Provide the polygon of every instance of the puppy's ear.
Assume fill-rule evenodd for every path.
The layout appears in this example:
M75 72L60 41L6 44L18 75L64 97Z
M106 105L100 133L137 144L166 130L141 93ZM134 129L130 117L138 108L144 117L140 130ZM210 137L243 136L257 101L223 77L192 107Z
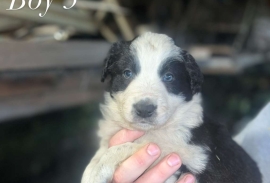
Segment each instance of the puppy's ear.
M200 69L195 60L187 51L183 50L181 52L182 57L183 56L186 69L190 77L191 83L191 90L193 95L200 92L201 90L202 85L203 81L203 75L200 70Z
M104 82L106 78L110 73L110 68L113 64L119 60L122 54L123 54L128 43L128 42L123 41L119 41L119 42L114 43L111 47L104 61L104 67L102 73L101 82Z

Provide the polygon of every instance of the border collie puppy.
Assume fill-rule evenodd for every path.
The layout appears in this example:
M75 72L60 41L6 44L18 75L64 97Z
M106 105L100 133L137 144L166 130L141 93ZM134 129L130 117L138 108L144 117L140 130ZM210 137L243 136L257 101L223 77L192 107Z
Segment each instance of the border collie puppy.
M261 183L261 176L256 164L247 154L244 150L233 141L224 127L218 123L209 121L204 115L202 106L200 93L203 80L203 76L193 57L185 51L175 45L171 38L162 34L146 33L129 42L118 42L113 44L105 60L105 65L102 77L103 82L107 76L110 76L109 88L105 95L105 103L100 107L104 118L100 122L99 136L101 137L100 148L87 167L82 178L82 183L107 183L111 181L114 173L118 165L148 143L152 142L158 145L162 151L158 161L168 154L172 152L178 153L181 158L183 164L179 170L165 182L168 183L174 183L182 174L190 172L196 177L198 183ZM111 137L123 128L134 130L140 130L146 132L143 136L131 143L126 143L108 148L108 143Z

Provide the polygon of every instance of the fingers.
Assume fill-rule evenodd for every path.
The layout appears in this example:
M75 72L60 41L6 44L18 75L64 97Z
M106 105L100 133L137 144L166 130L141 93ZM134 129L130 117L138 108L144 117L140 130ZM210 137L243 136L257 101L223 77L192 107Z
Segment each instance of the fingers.
M160 150L157 145L151 143L145 146L133 155L123 162L115 172L113 179L113 183L134 182L151 164L158 158L160 154Z
M164 158L164 159L151 169L147 172L142 175L137 181L135 181L136 183L153 182L158 183L162 183L167 179L173 174L175 173L175 171L179 169L181 165L181 161L178 155L174 153L172 153Z
M179 179L177 183L195 183L195 177L193 175L189 174L188 174L184 176Z
M145 133L141 131L135 131L124 129L118 132L111 138L109 143L109 147L114 146L128 142L131 142L142 136Z
M181 160L177 154L173 153L167 156L160 162L151 169L145 173L143 172L160 156L160 150L157 145L150 143L141 149L121 164L119 168L115 172L113 179L113 183L124 182L134 182L136 179L136 183L150 182L161 183L167 179L177 170L178 170L181 165ZM109 143L109 147L117 145L128 142L131 142L142 136L145 133L140 131L135 131L124 129L121 130L112 137ZM195 183L195 178L192 174L188 174L183 176L179 179L177 183ZM141 177L138 179L136 178Z

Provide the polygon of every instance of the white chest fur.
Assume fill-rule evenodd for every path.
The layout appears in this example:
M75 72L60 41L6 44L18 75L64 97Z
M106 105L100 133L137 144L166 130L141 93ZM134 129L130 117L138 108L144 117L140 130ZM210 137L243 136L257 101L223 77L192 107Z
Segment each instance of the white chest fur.
M205 168L207 161L208 158L206 154L206 149L207 148L189 144L181 137L181 131L176 131L168 129L159 130L148 132L142 137L134 142L137 143L143 143L143 144L147 143L152 142L158 145L160 148L162 152L160 157L159 160L170 153L173 152L177 153L181 158L183 164L184 164L194 173L198 173L202 172Z

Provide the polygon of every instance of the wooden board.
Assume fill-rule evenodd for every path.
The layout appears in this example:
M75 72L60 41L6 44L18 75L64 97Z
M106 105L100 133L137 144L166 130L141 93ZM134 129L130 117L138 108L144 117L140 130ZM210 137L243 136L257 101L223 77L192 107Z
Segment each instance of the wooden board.
M2 71L6 72L11 71L38 70L55 69L62 69L91 67L100 66L102 63L108 51L110 44L105 42L95 41L89 42L52 42L48 43L20 42L9 42L0 44L0 72Z

